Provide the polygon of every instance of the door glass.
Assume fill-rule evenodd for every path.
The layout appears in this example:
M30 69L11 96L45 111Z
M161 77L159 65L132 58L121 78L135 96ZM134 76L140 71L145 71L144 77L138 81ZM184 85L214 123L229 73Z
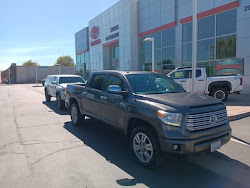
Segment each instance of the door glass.
M56 76L55 79L56 84L58 84L58 78Z
M98 90L102 90L103 82L104 84L105 75L97 74L98 75L94 75L91 80L90 85L90 87Z
M121 78L118 76L114 75L110 75L109 77L107 86L106 90L107 92L108 86L112 85L116 85L120 86L122 91L125 91L125 88L124 83L122 79L123 78Z
M185 70L185 73L184 78L192 78L192 70ZM196 78L201 76L201 70L196 70Z
M176 79L184 79L184 71L178 71L174 72L172 75L171 73L171 78Z

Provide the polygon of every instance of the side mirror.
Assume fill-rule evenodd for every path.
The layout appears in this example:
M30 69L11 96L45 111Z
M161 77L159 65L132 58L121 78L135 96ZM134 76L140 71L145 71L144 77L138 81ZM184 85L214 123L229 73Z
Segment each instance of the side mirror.
M112 94L122 95L126 95L127 93L127 91L122 91L120 86L116 85L111 85L109 86L108 87L108 92Z
M51 83L56 85L57 84L56 81L52 81Z

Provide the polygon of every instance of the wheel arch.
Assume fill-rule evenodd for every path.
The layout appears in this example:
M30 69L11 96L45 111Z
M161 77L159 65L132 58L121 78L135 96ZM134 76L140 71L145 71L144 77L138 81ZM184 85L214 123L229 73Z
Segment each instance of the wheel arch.
M152 124L147 121L144 120L140 118L134 117L130 119L129 119L126 130L126 134L129 138L131 134L134 129L139 126L145 126L151 129L158 138L157 130L156 132L156 130Z
M75 103L79 106L78 102L75 98L71 97L69 101L69 107L73 104Z
M227 89L229 93L232 89L232 86L230 82L228 81L216 81L218 82L213 82L209 84L208 91L210 92L214 89L218 87L222 87L227 88Z

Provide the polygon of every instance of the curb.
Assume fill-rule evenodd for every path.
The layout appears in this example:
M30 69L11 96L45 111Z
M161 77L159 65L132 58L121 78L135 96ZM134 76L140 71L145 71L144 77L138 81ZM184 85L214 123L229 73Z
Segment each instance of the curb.
M250 112L246 112L248 113L239 114L239 115L228 116L229 121L234 121L242 119L250 116Z

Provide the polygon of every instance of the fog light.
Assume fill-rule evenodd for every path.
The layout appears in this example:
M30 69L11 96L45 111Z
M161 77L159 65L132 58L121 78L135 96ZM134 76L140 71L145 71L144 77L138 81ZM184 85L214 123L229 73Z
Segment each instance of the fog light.
M173 145L173 150L177 150L178 149L178 145Z
M181 151L181 145L179 144L173 144L172 148L174 150L172 151L179 152Z

